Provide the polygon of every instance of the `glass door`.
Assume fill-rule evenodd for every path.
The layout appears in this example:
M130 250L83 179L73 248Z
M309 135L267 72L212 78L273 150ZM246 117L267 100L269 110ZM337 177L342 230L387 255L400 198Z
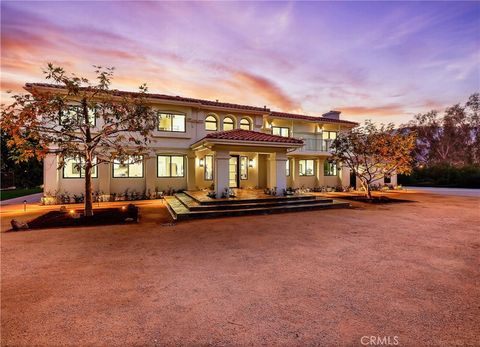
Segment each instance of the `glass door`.
M232 188L238 188L238 165L239 157L237 156L231 156L231 157L229 161L229 187Z

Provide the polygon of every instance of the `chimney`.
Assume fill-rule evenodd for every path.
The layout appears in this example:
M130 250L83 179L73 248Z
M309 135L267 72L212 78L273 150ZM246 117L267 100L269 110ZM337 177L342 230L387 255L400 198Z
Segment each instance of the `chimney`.
M328 112L323 114L322 117L323 117L331 119L337 119L337 121L340 117L340 111L338 111L332 110Z

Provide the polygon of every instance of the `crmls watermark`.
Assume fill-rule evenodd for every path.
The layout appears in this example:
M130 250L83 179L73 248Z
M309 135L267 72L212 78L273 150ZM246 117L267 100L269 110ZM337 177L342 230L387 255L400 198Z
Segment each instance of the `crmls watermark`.
M360 340L361 344L367 346L367 345L372 346L395 346L399 345L399 337L397 336L362 336Z

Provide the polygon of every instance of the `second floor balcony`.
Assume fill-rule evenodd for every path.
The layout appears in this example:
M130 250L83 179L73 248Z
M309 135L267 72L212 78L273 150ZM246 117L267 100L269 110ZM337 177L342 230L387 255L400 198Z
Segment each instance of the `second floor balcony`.
M311 139L303 139L304 143L304 146L299 149L298 150L298 151L303 152L331 152L331 147L333 140L329 139L330 140L320 139L313 139L309 138Z

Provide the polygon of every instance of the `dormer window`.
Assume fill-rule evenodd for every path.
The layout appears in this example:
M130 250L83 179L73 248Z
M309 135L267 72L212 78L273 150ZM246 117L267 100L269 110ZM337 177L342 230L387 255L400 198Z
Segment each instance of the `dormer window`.
M230 117L225 117L223 121L223 129L224 131L233 130L234 128L234 120Z
M217 131L218 129L218 124L217 119L212 115L210 115L205 118L205 130L212 131Z

